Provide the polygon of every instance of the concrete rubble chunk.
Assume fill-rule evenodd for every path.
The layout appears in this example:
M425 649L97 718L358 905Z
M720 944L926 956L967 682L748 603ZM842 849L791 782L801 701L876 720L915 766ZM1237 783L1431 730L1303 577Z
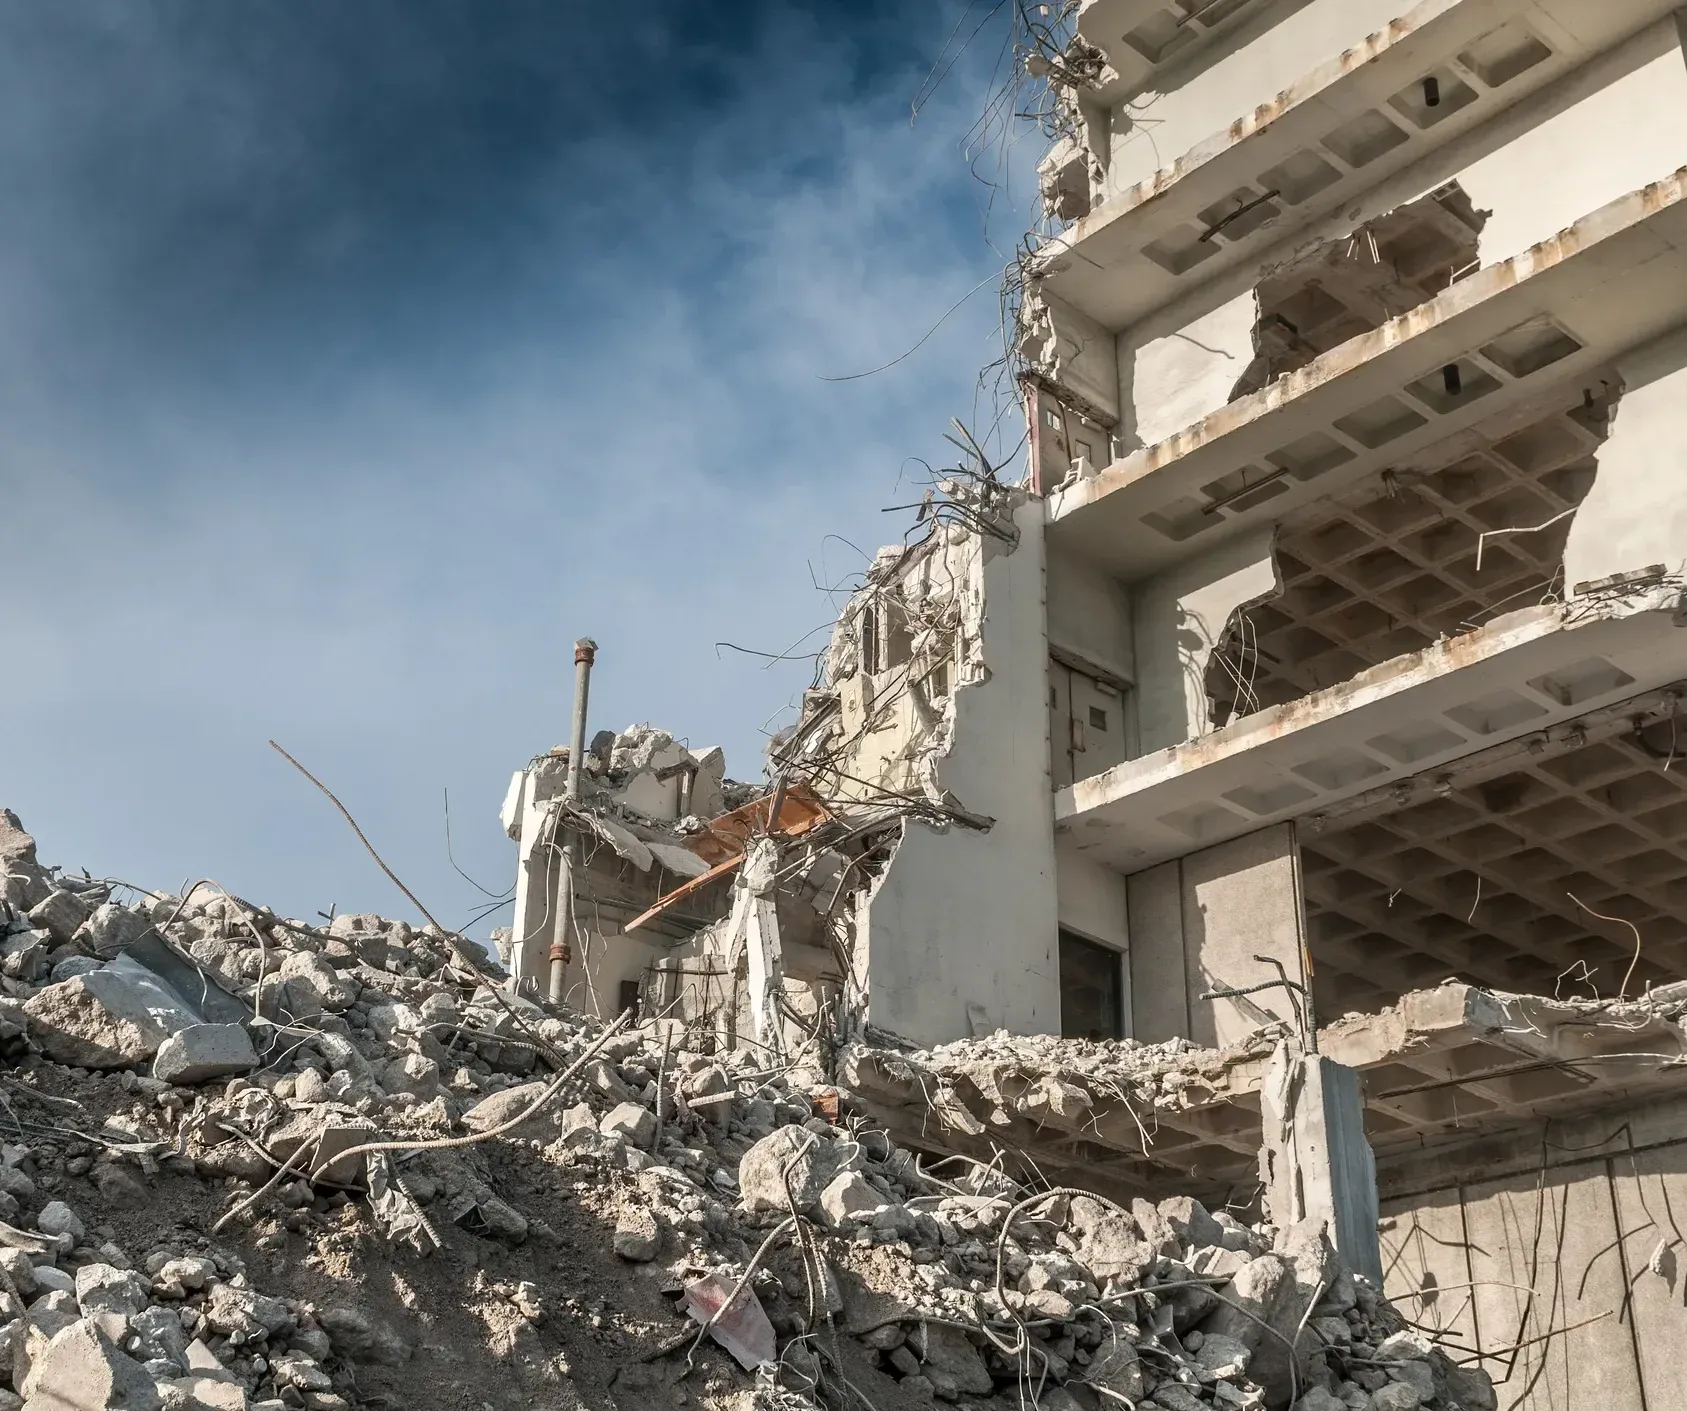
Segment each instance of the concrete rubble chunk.
M93 910L75 937L78 943L102 960L112 959L154 929L154 923L144 913L114 902L105 902Z
M62 1201L55 1199L43 1207L36 1220L37 1228L46 1234L54 1236L67 1236L79 1244L86 1236L85 1226L72 1208ZM45 1282L45 1275L39 1272L37 1278Z
M141 1365L119 1350L91 1320L83 1319L58 1332L34 1360L20 1388L27 1411L92 1411L96 1408L120 1408L124 1411L161 1411L162 1403L151 1377Z
M90 915L90 909L82 897L60 888L52 890L46 898L30 909L28 918L32 926L47 931L59 944L68 944Z
M226 1283L219 1283L213 1289L204 1310L205 1319L212 1329L224 1334L239 1333L244 1337L270 1336L291 1325L293 1316L284 1303L277 1299Z
M9 808L0 808L0 871L7 870L18 864L32 867L37 865L37 849L35 840L25 829L18 815Z
M168 1014L159 1015L149 995L127 978L103 969L41 988L24 1003L31 1034L48 1057L66 1066L105 1069L135 1066L151 1059L174 1028L185 1027Z
M1198 1200L1188 1197L1173 1197L1158 1202L1157 1213L1169 1225L1183 1247L1222 1246L1224 1238L1224 1229Z
M655 1115L637 1102L628 1101L619 1103L599 1121L599 1131L604 1136L618 1138L639 1150L648 1149L655 1136Z
M739 1162L738 1178L743 1206L747 1211L770 1210L791 1211L793 1198L797 1213L806 1214L815 1208L825 1187L848 1162L826 1138L797 1126L781 1127L752 1145Z
M288 955L282 964L280 974L284 981L296 981L313 992L322 1010L332 1013L338 1013L349 1007L357 999L359 988L355 982L344 977L319 956L309 952L295 952Z
M953 1389L954 1393L973 1396L989 1395L994 1389L994 1382L981 1354L961 1329L929 1322L920 1322L909 1335L908 1344L922 1364L922 1370L939 1390Z
M885 1204L883 1196L871 1187L859 1172L845 1169L834 1176L821 1192L818 1202L821 1215L827 1223L835 1227L849 1221L869 1218Z
M176 1085L190 1086L247 1072L258 1066L258 1059L248 1031L240 1024L200 1024L190 1026L171 1035L160 1044L153 1065L153 1076L162 1081Z
M490 1094L464 1112L461 1119L463 1125L473 1132L485 1132L502 1126L533 1105L549 1086L546 1082L536 1081L519 1085ZM559 1116L556 1104L552 1103L541 1110L533 1120L556 1124ZM531 1133L524 1125L513 1130L524 1135Z
M88 1264L77 1270L75 1277L75 1290L79 1308L84 1316L104 1311L115 1312L133 1316L147 1306L149 1290L143 1278L131 1270L120 1269L106 1264Z
M205 1411L247 1411L252 1405L244 1387L230 1381L202 1375L191 1375L173 1379L166 1383L173 1395L165 1407L166 1411Z

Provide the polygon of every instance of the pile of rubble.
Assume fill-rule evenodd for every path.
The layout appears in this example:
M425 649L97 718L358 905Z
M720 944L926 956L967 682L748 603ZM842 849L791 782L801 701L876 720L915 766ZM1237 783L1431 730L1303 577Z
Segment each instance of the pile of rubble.
M870 1123L837 1088L805 1088L744 1052L692 1053L678 1024L606 1024L511 997L476 948L444 932L361 915L308 926L201 885L176 898L43 868L16 817L0 815L0 1387L0 1407L234 1408L529 1405L535 1395L606 1393L620 1403L864 1403L879 1411L943 1402L1083 1411L1301 1406L1309 1411L1492 1408L1487 1379L1452 1363L1343 1268L1320 1229L1251 1226L1185 1198L1122 1207L1079 1190L1027 1191L988 1167L953 1161L929 1170Z

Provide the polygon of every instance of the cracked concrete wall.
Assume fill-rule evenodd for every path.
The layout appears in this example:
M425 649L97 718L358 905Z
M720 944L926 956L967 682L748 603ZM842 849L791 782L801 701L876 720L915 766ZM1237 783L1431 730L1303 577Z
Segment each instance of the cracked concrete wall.
M1685 329L1621 360L1616 371L1625 385L1608 437L1600 449L1596 479L1573 520L1565 551L1565 582L1568 587L1661 563L1673 574L1687 574L1687 365L1687 333Z
M982 679L955 691L950 749L935 763L937 783L967 809L996 820L988 832L909 821L881 880L857 910L856 971L868 978L867 1018L874 1024L924 1044L965 1037L978 1025L1030 1033L1059 1032L1060 1016L1055 917L1057 900L1049 762L1042 504L1031 499L1014 511L1017 545L987 539L975 564L981 605Z
M1211 702L1206 690L1207 666L1235 610L1278 594L1282 589L1272 548L1275 528L1268 525L1245 534L1142 583L1134 591L1137 682L1136 694L1137 756L1172 747L1207 733L1212 727Z
M1040 292L1029 293L1022 307L1020 347L1030 367L1071 393L1111 420L1119 417L1119 376L1115 334L1054 295ZM1109 462L1106 446L1096 448L1099 466Z

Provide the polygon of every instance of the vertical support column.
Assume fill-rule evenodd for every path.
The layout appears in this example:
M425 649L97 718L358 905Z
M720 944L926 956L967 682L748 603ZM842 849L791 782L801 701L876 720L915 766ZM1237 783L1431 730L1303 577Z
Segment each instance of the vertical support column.
M1374 1157L1365 1136L1363 1099L1355 1070L1286 1042L1277 1048L1261 1094L1263 1144L1259 1160L1267 1215L1282 1228L1310 1218L1325 1221L1333 1243L1351 1269L1380 1290L1383 1278L1378 1233L1378 1202Z

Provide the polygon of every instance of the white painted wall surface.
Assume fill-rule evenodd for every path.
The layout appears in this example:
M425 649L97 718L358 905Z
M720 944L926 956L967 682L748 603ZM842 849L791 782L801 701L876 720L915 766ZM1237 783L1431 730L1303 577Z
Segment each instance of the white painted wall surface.
M1276 595L1281 588L1272 551L1273 528L1268 525L1170 569L1140 585L1135 594L1135 612L1137 684L1135 693L1140 755L1192 740L1212 729L1204 676L1212 651L1236 607Z
M1119 403L1122 409L1120 436L1126 454L1142 447L1154 445L1227 404L1236 383L1253 359L1253 335L1258 303L1251 287L1175 330L1160 335L1132 329L1119 335Z
M1185 65L1173 65L1158 81L1159 92L1144 92L1111 114L1112 139L1106 191L1108 197L1147 179L1238 118L1269 102L1315 67L1335 57L1414 8L1409 0L1315 0L1292 14L1264 16L1270 27L1244 26L1224 44L1229 51L1215 61L1208 50ZM1453 0L1431 0L1416 8L1433 13L1447 7Z
M1491 212L1480 236L1479 254L1483 266L1503 261L1552 236L1603 205L1687 165L1687 65L1676 20L1668 19L1642 33L1546 96L1554 106L1562 105L1572 84L1592 90L1455 174L1477 208ZM1538 104L1527 110L1538 118Z
M1565 554L1565 584L1572 585L1663 562L1674 573L1687 573L1687 366L1687 332L1656 343L1618 365L1627 388L1617 406L1610 435L1597 452L1596 480L1572 523Z
M1134 679L1134 649L1129 592L1117 579L1072 554L1050 555L1047 567L1047 600L1048 632L1051 646L1061 649L1126 682Z
M1129 955L1129 937L1125 875L1081 852L1070 834L1057 834L1055 842L1058 888L1059 925ZM1124 1011L1129 1015L1128 996Z
M863 906L856 953L867 957L869 1021L920 1043L942 1042L971 1033L968 1005L978 1005L988 1024L1027 1033L1058 1032L1057 899L1049 765L1042 503L1031 500L1014 515L1021 537L1012 552L989 540L981 567L984 612L981 647L989 679L956 693L955 749L939 765L939 781L967 808L997 820L988 834L954 827L942 833L911 823L873 896Z

